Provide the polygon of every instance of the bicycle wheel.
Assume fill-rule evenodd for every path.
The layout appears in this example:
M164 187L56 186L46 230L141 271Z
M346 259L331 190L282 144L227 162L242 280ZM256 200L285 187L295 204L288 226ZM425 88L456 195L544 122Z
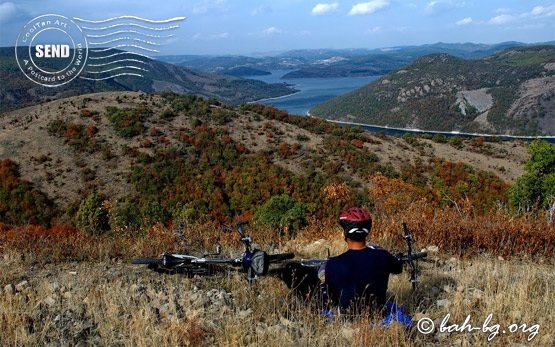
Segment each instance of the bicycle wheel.
M269 262L278 262L293 259L295 255L292 253L283 253L279 254L272 254L268 256Z
M139 258L131 260L131 263L137 265L162 265L162 262L160 258Z

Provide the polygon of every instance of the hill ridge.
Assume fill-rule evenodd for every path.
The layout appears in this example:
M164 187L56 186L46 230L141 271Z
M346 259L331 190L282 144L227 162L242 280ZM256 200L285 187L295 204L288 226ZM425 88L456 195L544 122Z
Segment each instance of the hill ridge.
M40 86L27 79L21 72L18 67L15 59L13 47L0 47L0 78L3 82L0 88L0 113L61 97L85 94L93 92L114 91L129 91L158 92L169 91L184 94L193 94L209 98L215 98L224 102L236 104L261 99L265 97L273 97L291 94L295 90L283 84L267 84L261 81L244 79L239 77L196 71L191 69L152 59L147 60L148 71L143 73L145 77L124 76L101 81L92 81L77 78L66 85L54 88L48 88ZM122 54L120 58L133 57Z
M338 97L311 109L311 115L331 119L371 124L434 130L478 132L515 135L555 135L555 47L548 45L539 46L511 48L481 59L467 60L442 53L429 55L417 59L412 63L350 93Z

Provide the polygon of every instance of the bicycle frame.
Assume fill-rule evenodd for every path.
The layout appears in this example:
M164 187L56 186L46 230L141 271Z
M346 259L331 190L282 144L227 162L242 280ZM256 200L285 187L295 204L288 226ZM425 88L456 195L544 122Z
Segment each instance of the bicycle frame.
M234 267L241 267L242 272L247 273L247 278L250 282L259 276L266 274L270 263L294 258L294 254L288 253L269 255L262 251L251 249L252 239L245 233L244 228L245 222L241 222L237 224L237 229L244 245L245 249L241 256L233 258L222 258L205 255L201 257L183 253L163 253L158 258L136 259L131 262L137 264L149 265L150 268L164 272L169 272L185 270L189 273L210 273L210 265L230 265ZM252 262L256 259L256 263Z

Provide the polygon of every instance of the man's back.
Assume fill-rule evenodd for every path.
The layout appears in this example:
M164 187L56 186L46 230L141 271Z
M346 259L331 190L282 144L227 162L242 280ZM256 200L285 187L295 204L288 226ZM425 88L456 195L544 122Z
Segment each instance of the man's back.
M383 249L372 247L367 247L360 250L350 250L338 256L330 258L327 263L326 268L325 281L328 287L328 295L334 304L338 304L341 308L346 309L358 304L383 306L386 300L386 296L389 274L399 274L402 270L402 263L390 253Z

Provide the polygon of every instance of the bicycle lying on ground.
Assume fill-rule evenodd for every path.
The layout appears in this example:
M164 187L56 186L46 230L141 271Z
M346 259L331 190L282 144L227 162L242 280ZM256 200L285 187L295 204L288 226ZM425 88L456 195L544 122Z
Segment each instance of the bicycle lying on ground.
M257 249L251 249L252 239L245 234L244 227L248 223L242 222L237 224L237 229L245 248L241 256L230 258L220 257L220 249L214 254L206 254L202 256L197 256L186 253L164 253L156 258L141 258L132 260L132 264L143 265L148 265L149 269L163 273L183 273L191 277L195 275L210 276L222 270L222 266L230 266L238 268L247 275L247 280L251 281L259 277L270 273L276 274L287 282L282 275L285 265L295 263L308 269L312 269L316 272L327 264L327 259L309 259L291 260L296 256L292 253L269 254ZM397 257L411 270L409 279L412 285L412 289L415 290L419 281L418 260L427 257L427 252L413 252L414 244L414 239L405 223L402 223L403 237L407 245L407 251L403 253L398 253ZM279 265L270 271L270 264ZM288 286L296 286L292 282ZM296 280L303 281L300 277Z
M247 274L247 280L251 281L268 273L270 264L283 262L294 258L294 253L267 254L266 252L256 249L251 249L252 239L245 234L244 227L247 223L243 222L237 224L237 229L245 248L244 252L240 256L232 258L219 257L221 251L218 247L216 254L206 254L202 256L196 256L185 253L164 253L156 258L141 258L132 260L131 263L138 265L148 265L148 268L158 272L167 273L183 273L189 276L200 275L210 275L214 274L220 270L222 266L227 265L239 268L243 272Z

